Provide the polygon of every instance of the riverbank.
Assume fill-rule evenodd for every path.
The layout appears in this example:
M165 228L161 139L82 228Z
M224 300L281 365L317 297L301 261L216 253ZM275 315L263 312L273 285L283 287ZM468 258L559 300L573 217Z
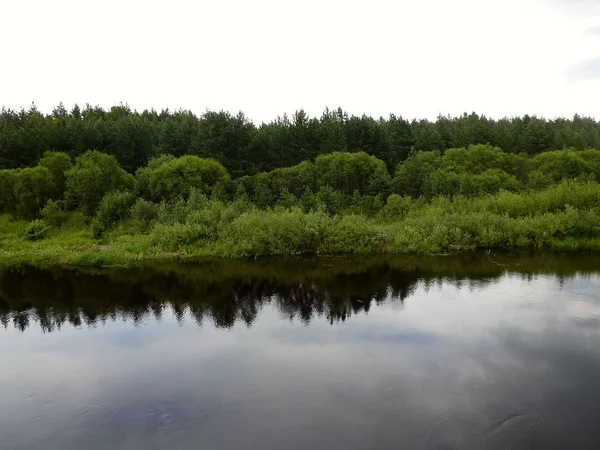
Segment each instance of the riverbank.
M546 190L523 194L503 192L499 194L476 199L439 197L429 201L417 201L400 197L371 217L352 213L333 215L321 210L305 212L298 208L274 208L260 209L251 204L240 202L225 203L195 195L164 215L165 219L144 223L132 219L119 223L99 236L93 222L76 213L63 218L62 224L55 226L45 222L33 224L4 215L0 217L0 265L26 264L103 267L108 266L130 266L160 262L209 258L254 258L268 256L406 253L410 254L443 253L495 249L550 249L574 251L600 251L600 186L596 183L565 182Z

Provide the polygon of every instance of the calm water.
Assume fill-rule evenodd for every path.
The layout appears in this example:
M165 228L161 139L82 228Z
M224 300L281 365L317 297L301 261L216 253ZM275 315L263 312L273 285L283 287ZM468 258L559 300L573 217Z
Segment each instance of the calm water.
M262 449L600 449L600 257L550 255L410 257L212 263L139 269L95 271L0 269L0 449Z

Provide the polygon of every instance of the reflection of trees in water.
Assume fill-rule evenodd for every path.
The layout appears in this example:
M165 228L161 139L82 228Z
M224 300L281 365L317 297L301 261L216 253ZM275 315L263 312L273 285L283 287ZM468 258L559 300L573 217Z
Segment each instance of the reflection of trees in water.
M131 273L128 279L116 279L107 274L92 274L64 271L52 274L34 268L0 274L0 288L2 295L11 301L1 300L0 319L6 328L10 323L22 332L35 321L45 333L58 330L66 323L75 326L95 326L109 321L126 320L138 325L150 319L161 320L165 311L171 312L180 323L190 316L199 326L209 319L217 328L230 328L237 322L243 322L248 326L252 325L264 304L272 304L283 317L308 323L316 317L325 317L331 323L345 320L353 315L368 312L372 301L379 303L390 297L403 301L413 290L420 279L418 275L394 272L386 265L365 272L353 274L339 274L324 278L295 282L283 282L275 277L263 278L254 276L246 279L226 279L215 281L166 273L143 274L143 279L136 278L135 273Z
M413 294L419 285L426 290L440 288L445 283L451 283L458 289L478 289L497 280L508 269L485 261L457 259L402 258L397 260L380 258L353 260L331 260L332 264L317 263L313 261L285 261L265 263L233 262L149 269L86 272L72 270L23 268L0 271L0 323L6 328L11 324L22 332L36 322L45 333L58 330L66 323L77 327L102 325L108 321L125 320L137 325L149 320L161 320L167 310L180 322L191 317L199 326L208 320L220 328L231 328L237 321L251 326L264 304L272 304L283 318L307 324L316 317L325 317L330 323L344 321L354 315L368 312L373 303L378 304L386 300L402 302ZM545 270L534 271L529 264L521 276L530 277ZM568 273L557 273L560 280L578 273L572 267ZM545 271L555 274L556 268ZM591 267L599 267L594 260Z

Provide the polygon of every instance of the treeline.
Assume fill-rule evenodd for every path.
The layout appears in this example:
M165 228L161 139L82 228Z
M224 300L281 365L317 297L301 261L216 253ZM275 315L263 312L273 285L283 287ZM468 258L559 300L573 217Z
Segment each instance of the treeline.
M600 148L600 123L590 118L576 116L570 119L547 120L533 116L495 120L472 113L457 117L440 116L436 121L406 119L392 115L386 118L349 115L341 110L327 110L317 119L300 110L290 117L284 116L260 125L253 124L245 115L209 111L199 117L188 111L135 111L126 106L114 106L107 111L99 107L75 107L69 111L61 104L48 115L43 115L33 104L30 109L17 111L3 108L0 114L0 168L19 168L36 165L46 151L64 152L73 159L92 149L113 156L127 172L133 174L138 168L146 166L151 159L163 154L170 154L176 157L191 155L213 159L221 163L234 178L291 166L333 152L365 152L382 160L391 172L414 151L444 151L451 148L463 148L479 144L489 144L510 153L523 153L534 155L548 150Z

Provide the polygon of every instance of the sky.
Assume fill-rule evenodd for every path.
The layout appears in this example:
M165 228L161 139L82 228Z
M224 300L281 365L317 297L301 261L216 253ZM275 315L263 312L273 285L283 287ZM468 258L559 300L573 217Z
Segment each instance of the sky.
M306 0L302 2L283 0L103 0L0 0L0 105L12 108L28 107L33 102L45 113L62 101L66 107L88 103L105 107L125 102L135 109L188 109L198 114L210 110L242 111L258 124L301 108L318 117L326 107L379 117L392 113L409 118L434 118L441 114L456 115L472 111L496 118L529 114L553 118L579 114L600 118L600 0Z

